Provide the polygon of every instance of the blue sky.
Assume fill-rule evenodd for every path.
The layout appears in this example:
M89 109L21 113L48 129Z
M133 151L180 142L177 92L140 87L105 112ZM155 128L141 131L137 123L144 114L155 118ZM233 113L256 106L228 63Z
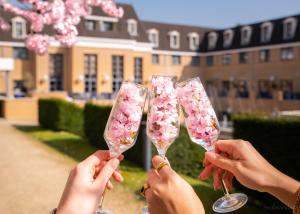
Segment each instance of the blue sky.
M140 18L146 20L159 21L164 22L186 24L219 28L225 28L234 26L238 24L242 24L251 23L259 21L297 14L300 14L300 0L116 0L116 2L128 3L134 6Z

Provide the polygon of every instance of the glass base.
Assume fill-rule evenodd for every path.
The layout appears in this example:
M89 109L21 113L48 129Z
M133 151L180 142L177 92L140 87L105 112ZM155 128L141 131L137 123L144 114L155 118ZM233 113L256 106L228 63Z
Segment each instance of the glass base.
M233 193L235 194L226 195L223 197L217 200L213 205L213 211L217 213L226 213L234 211L244 206L248 200L248 196L242 193Z
M141 214L150 214L147 206L143 208Z
M98 214L115 214L113 212L109 210L106 210L99 208L98 207L95 213Z

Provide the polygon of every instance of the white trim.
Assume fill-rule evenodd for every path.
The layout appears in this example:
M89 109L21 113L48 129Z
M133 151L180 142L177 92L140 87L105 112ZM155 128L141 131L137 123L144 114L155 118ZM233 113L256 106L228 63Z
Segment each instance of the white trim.
M148 39L153 45L153 47L159 47L159 33L157 29L151 28L153 29L147 30L148 38ZM150 37L154 35L156 38L156 42L151 41Z
M241 37L241 39L240 44L243 46L248 45L250 43L252 35L252 27L248 25L249 26L243 26L240 31ZM247 37L245 38L242 37L243 36L243 32L247 31L245 32L247 32Z
M263 43L269 42L272 38L273 28L273 23L271 22L263 22L265 23L261 24L260 29L261 30L260 35L260 42ZM267 31L264 33L266 33L264 36L263 32L264 34L263 29L266 28L267 28Z
M0 41L0 46L7 47L25 47L25 42L14 42L4 41Z
M200 38L199 34L195 32L192 32L188 34L189 42L189 46L190 50L197 50L199 47L200 42ZM193 43L193 39L196 39L196 44Z
M170 44L169 43L170 47L170 48L175 49L179 49L180 47L180 33L178 31L174 30L169 32L168 32ZM175 42L174 38L177 37L177 44L174 44L174 40Z
M231 29L229 29L223 32L223 47L226 48L230 47L232 44L233 39L234 35L234 31ZM226 38L226 35L228 35L228 38Z
M132 19L128 19L127 22L127 29L128 33L132 36L137 36L138 34L138 27L137 23L138 24L136 20L131 18ZM132 29L129 27L133 27Z
M27 35L26 28L27 30L26 25L26 20L23 18L19 16L17 16L11 19L12 25L12 38L18 39L22 39L26 38ZM18 36L16 30L16 23L21 23L22 25L22 35Z
M119 20L118 18L112 17L98 16L92 15L88 15L90 16L87 16L83 19L87 20L102 21L114 22L118 22Z
M208 35L208 49L211 50L215 48L217 43L218 38L218 34L215 32L210 32Z
M298 21L297 19L293 17L288 17L290 18L286 18L283 22L283 39L287 40L290 39L294 38L295 36L296 29L297 27ZM292 30L291 35L292 36L288 37L287 26L287 24L291 23L292 27L291 32Z
M154 50L153 49L152 54L167 55L172 55L187 56L200 56L201 54L197 52L192 52L176 51L172 51L158 50Z

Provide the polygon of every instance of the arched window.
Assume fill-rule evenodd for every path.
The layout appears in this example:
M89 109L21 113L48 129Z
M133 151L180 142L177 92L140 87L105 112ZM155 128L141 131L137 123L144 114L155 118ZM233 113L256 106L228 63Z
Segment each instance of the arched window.
M296 19L292 17L288 18L283 21L283 39L287 40L290 39L294 38L297 25L297 19Z
M155 46L153 47L158 47L159 45L159 32L155 29L151 29L147 31L148 33L148 38L150 42Z
M180 47L180 36L179 32L175 31L171 31L170 33L169 31L170 43L170 47L174 49L179 49Z
M23 39L25 38L27 33L26 32L26 23L25 19L24 19L21 17L14 17L12 20L12 37L16 39Z
M211 50L215 48L217 43L218 36L216 32L210 32L208 35L208 49Z
M197 50L199 48L200 38L198 33L192 32L194 33L189 33L188 36L189 40L189 44L190 50Z
M264 43L268 42L270 41L272 37L273 25L271 22L266 22L262 24L261 27L261 42Z
M230 47L232 44L234 34L233 30L229 29L229 30L224 31L223 36L223 47L226 48Z
M248 45L250 43L252 34L252 28L249 26L244 26L243 28L242 26L241 33L241 45Z
M138 34L137 25L137 21L134 19L131 19L127 20L127 25L128 33L132 36L137 36Z

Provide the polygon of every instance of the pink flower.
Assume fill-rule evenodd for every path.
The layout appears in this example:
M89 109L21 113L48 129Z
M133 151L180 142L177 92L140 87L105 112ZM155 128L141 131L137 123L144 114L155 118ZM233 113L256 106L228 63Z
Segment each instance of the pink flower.
M159 149L166 150L170 145L175 140L179 133L179 117L178 104L177 99L176 90L174 86L174 78L170 77L157 76L152 78L152 87L149 104L149 109L147 121L147 134Z
M9 24L2 18L0 16L0 30L7 31L9 31L11 28Z
M47 35L35 34L33 34L28 36L26 42L26 46L29 50L33 51L37 54L39 55L43 55L43 54L47 53L48 48L49 44L49 39Z
M216 115L207 95L203 86L199 78L195 78L188 81L178 84L177 91L179 101L184 113L186 125L192 140L196 143L199 143L207 149L211 149L211 147L214 142L218 137L220 130Z

